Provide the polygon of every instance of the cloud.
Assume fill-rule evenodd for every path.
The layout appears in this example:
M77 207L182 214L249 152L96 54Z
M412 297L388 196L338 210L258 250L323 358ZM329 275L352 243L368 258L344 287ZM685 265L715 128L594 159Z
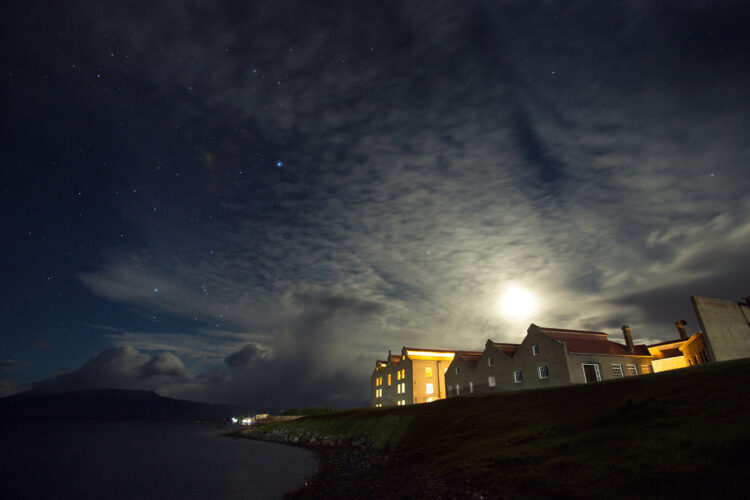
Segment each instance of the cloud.
M167 395L171 392L170 388L176 385L187 381L184 365L177 357L170 353L163 353L150 357L129 346L120 346L104 350L76 370L59 374L32 384L33 390L61 392L65 391L104 388L127 389L147 389L161 391Z
M19 367L24 365L24 363L14 360L0 360L0 371L8 371L13 370Z
M632 324L636 337L673 338L672 322L690 315L689 294L729 297L745 292L750 205L746 204L749 119L744 106L748 75L735 73L747 56L733 43L696 44L672 28L674 7L658 14L644 1L597 10L587 6L500 4L457 8L453 2L349 7L337 10L334 21L322 10L302 5L292 14L272 3L255 2L230 15L218 6L169 2L147 10L118 5L89 22L91 43L115 38L132 62L129 77L152 87L146 113L160 113L188 138L177 149L199 152L200 160L184 160L185 184L174 182L177 195L158 216L132 216L155 205L121 206L146 243L114 248L102 256L102 264L78 276L96 297L133 308L145 318L166 318L153 330L116 328L104 337L130 353L93 363L84 373L100 370L113 381L138 385L153 377L175 377L174 388L197 397L250 398L271 405L294 398L304 401L357 401L365 392L372 361L405 344L480 349L486 339L517 341L530 323L618 332L622 323ZM538 297L540 311L519 323L499 315L495 304L503 286L519 283ZM737 25L717 21L726 12L697 2L678 12L695 34L708 18L727 29L714 37L740 37ZM154 361L152 369L171 365L176 371L145 376L146 357L141 351L174 353L192 375L181 373L174 359ZM163 199L163 184L146 185L143 196L156 204ZM143 177L150 177L153 152L144 155Z

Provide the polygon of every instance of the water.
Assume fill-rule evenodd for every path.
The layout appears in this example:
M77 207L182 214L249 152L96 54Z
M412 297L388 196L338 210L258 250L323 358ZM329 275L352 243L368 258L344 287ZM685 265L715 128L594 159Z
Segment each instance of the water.
M308 450L246 439L228 438L215 425L180 423L145 422L0 422L0 496L4 498L95 499L249 499L258 500L278 498L302 485L306 477L314 473L317 463L315 455Z

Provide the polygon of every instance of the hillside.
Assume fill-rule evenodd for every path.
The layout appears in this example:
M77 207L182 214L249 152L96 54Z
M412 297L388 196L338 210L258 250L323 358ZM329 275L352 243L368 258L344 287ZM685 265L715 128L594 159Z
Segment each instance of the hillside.
M323 473L300 495L319 498L355 491L363 498L456 497L485 495L494 498L675 498L744 497L747 489L745 476L750 458L750 360L742 360L589 385L459 398L423 405L383 409L361 409L302 419L257 429L255 436L318 444L330 445L343 444L365 445L358 454L351 447L322 449Z
M152 391L146 391L111 389L99 389L57 393L26 392L0 399L0 419L48 418L65 419L151 420L220 420L242 412L241 408L229 405L199 403L191 401L174 399L161 396Z

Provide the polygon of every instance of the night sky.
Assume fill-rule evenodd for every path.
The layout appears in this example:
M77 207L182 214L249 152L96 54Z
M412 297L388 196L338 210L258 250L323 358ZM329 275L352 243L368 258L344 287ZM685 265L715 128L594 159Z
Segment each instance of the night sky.
M13 1L2 10L2 102L2 324L0 328L0 396L31 388L57 390L103 387L153 389L162 395L272 409L318 404L342 407L366 404L374 361L404 345L482 350L485 340L520 342L530 322L552 327L603 330L620 340L619 326L628 322L639 341L675 338L674 321L687 318L691 332L698 328L689 303L690 294L737 300L750 294L750 13L743 2L319 2L61 2ZM508 290L517 290L510 308L502 306Z

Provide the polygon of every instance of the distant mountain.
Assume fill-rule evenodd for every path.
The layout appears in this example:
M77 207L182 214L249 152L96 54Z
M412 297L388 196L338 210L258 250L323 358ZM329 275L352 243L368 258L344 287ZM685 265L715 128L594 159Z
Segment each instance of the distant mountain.
M208 404L169 398L161 396L152 391L109 389L97 389L58 393L48 393L28 391L0 399L0 419L27 419L44 418L67 419L126 420L170 420L174 421L219 420L242 414L248 410L237 406L221 404Z

